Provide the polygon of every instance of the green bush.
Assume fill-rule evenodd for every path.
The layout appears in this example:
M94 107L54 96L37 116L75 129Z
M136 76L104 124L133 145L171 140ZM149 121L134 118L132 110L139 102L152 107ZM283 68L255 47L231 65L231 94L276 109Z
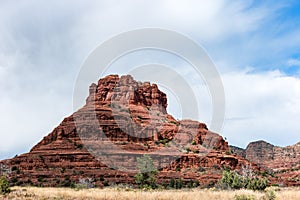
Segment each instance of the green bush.
M76 146L78 149L82 149L83 148L83 144L76 144Z
M224 153L227 155L231 155L233 153L229 150L228 150Z
M222 185L224 190L225 189L227 188L230 189L240 189L242 188L254 190L264 190L267 186L267 179L260 179L256 177L253 178L247 177L242 176L235 172L231 171L225 171L227 170L223 171L222 179L220 181L220 185Z
M177 122L173 121L170 121L170 123L177 125Z
M160 143L165 145L166 144L170 141L168 140L170 139L166 138L161 140L157 143L159 144Z
M105 181L104 176L102 175L100 175L100 179L99 179L101 182Z
M247 178L249 179L246 179L246 187L247 189L256 190L263 190L267 187L268 181L267 183L267 179L261 179L257 178L251 179Z
M20 171L17 166L13 166L11 169L12 172L17 172L15 173L20 174Z
M190 148L186 148L186 152L188 153L192 151L191 150Z
M0 194L5 194L10 193L11 190L10 190L8 181L7 180L3 175L0 180Z
M139 173L135 175L135 182L138 184L140 188L153 189L157 187L156 180L157 170L153 163L153 162L150 156L148 155L144 155L140 158L137 158Z
M12 171L17 171L19 169L15 166L13 166L11 170Z
M197 170L198 172L202 172L206 171L206 169L200 166L199 166Z
M195 181L191 180L187 183L186 187L189 188L194 188L199 186L199 181Z
M65 179L58 184L59 187L68 187L75 188L75 183L72 181L71 181L69 176L66 176Z
M18 181L17 177L14 177L10 179L10 183L14 185L18 182Z
M38 182L45 182L44 178L41 176L38 177Z
M86 189L93 188L95 187L94 182L95 180L91 178L83 178L79 179L79 182L75 184L74 185L76 189Z
M183 183L182 179L179 179L175 180L175 188L177 189L181 189L183 187Z
M180 189L184 186L183 183L182 179L171 179L169 185L170 188L179 189Z
M106 180L103 181L103 186L109 186L109 182Z
M193 150L193 153L198 154L199 152L199 150Z

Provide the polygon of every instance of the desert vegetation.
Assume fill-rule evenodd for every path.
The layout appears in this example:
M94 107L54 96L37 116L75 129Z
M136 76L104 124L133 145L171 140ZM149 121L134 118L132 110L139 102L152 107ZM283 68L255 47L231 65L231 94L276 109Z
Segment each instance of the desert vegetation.
M241 188L253 190L264 190L267 186L268 182L267 179L263 178L260 178L256 176L239 175L238 173L233 171L229 171L225 170L223 173L222 178L220 181L221 182L217 185L224 189L241 189Z
M137 158L138 164L139 173L135 176L136 182L139 186L141 188L150 189L154 189L157 187L156 180L155 176L157 175L157 170L153 163L153 162L150 156L148 155L144 155L140 158Z
M114 200L118 199L131 200L136 200L140 199L147 200L154 200L152 199L162 200L226 200L296 200L300 199L300 193L299 188L268 188L264 191L255 191L242 189L240 190L227 190L205 189L200 189L196 188L192 189L170 190L163 190L159 189L153 190L145 190L128 188L110 187L103 189L94 188L88 189L57 188L28 187L12 187L11 193L0 196L0 199L29 199L33 200L44 199L52 199L81 200L85 199L106 200Z
M10 189L9 184L5 176L2 176L0 180L0 194L4 194L2 195L9 193L10 193Z
M282 199L287 200L300 199L300 190L296 188L267 187L268 184L267 179L262 178L259 174L254 173L249 166L245 166L238 172L236 171L224 170L221 178L219 182L206 188L199 184L199 182L194 180L186 181L180 178L176 179L172 179L164 183L158 183L156 177L158 172L153 163L151 156L145 155L137 159L139 172L135 176L136 185L108 184L103 188L95 188L92 179L80 179L78 183L60 185L56 188L46 187L39 187L31 186L25 187L13 186L14 184L11 180L10 184L4 176L0 180L1 198L8 199L96 199L145 199L182 199L186 200L193 199L201 199L244 200L269 200Z

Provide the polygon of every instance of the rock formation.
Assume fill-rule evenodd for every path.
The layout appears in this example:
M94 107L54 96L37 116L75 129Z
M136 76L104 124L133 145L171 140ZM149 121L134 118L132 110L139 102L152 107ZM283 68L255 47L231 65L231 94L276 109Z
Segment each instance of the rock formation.
M284 147L275 146L271 144L264 141L258 141L249 143L245 150L237 147L230 146L231 150L235 153L243 157L267 170L274 175L273 181L285 185L299 185L300 177L300 143L295 144L290 146Z
M238 147L230 145L229 147L232 153L236 154L244 158L246 158L246 153L245 149Z
M121 183L134 184L134 176L137 172L135 159L143 154L150 154L159 170L158 182L164 183L173 178L181 178L185 181L195 180L203 184L213 184L220 178L223 169L227 168L239 170L243 165L252 166L255 171L259 169L256 165L239 156L230 154L227 142L219 135L208 130L205 124L190 120L177 121L167 113L167 96L159 90L156 84L136 82L131 76L110 75L89 86L89 95L84 106L73 114L62 121L60 125L33 147L30 152L11 159L0 161L0 172L9 174L10 182L16 185L24 185L29 184L47 186L68 186L81 180L87 178L99 187L111 184L117 184Z

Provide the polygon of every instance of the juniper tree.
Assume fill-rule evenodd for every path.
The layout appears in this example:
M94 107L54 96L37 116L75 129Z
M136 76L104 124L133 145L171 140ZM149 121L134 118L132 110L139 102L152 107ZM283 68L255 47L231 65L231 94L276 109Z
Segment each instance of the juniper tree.
M0 194L5 194L10 193L9 183L8 182L5 177L6 176L2 176L0 180Z
M138 184L140 188L151 188L153 189L157 187L156 182L157 168L154 166L153 161L149 155L145 155L145 153L142 157L138 158L137 159L137 166L139 170L139 173L135 175L136 183Z

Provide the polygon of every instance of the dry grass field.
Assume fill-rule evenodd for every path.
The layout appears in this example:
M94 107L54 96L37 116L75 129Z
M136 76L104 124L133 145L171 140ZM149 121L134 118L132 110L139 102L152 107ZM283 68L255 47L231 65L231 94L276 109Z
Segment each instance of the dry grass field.
M236 195L245 194L254 196L254 199L264 199L265 192L257 192L245 190L229 191L215 191L211 189L207 189L199 190L201 189L181 190L162 190L146 191L130 189L119 189L115 188L97 189L87 189L77 190L69 188L48 188L26 187L13 187L11 193L5 196L0 196L0 199L16 199L21 200L25 199L32 200L46 199L61 200L83 200L87 199L108 200L136 200L140 199L145 200L234 200ZM281 200L300 200L300 188L275 188L276 199Z

